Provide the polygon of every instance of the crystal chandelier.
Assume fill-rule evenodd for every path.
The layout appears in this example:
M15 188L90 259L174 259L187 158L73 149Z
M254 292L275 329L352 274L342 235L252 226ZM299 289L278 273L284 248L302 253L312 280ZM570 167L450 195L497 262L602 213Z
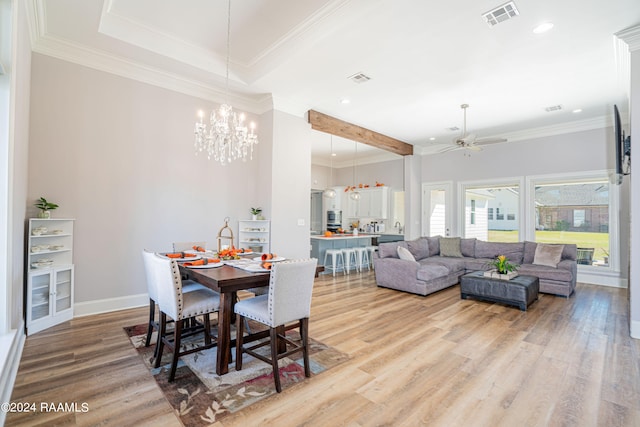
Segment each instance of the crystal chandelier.
M213 110L210 115L210 123L209 127L203 122L204 114L201 110L199 114L199 120L195 125L195 143L196 155L200 152L206 152L208 160L212 158L224 165L239 158L246 162L247 155L252 159L254 145L258 144L258 138L254 132L255 124L251 122L248 129L245 123L245 113L236 114L231 106L224 102L217 111ZM229 90L230 36L231 6L231 0L228 1L227 40L226 75L226 97L228 100Z

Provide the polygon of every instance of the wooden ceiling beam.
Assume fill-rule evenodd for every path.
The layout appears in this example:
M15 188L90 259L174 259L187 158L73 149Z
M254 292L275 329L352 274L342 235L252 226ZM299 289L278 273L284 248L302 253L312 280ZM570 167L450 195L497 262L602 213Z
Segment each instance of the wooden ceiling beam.
M308 110L308 121L311 125L313 129L362 143L384 150L403 156L409 155L413 155L413 146L404 142L373 131L341 120L313 110Z

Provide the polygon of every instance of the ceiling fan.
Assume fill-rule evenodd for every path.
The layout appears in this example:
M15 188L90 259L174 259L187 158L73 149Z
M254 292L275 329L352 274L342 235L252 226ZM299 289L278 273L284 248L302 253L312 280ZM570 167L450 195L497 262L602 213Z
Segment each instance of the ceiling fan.
M504 138L478 138L475 134L467 132L466 121L466 111L469 106L468 104L461 104L464 114L463 131L461 135L453 140L455 145L446 148L440 152L450 151L460 149L466 149L474 151L481 151L482 149L481 145L503 142L508 140Z

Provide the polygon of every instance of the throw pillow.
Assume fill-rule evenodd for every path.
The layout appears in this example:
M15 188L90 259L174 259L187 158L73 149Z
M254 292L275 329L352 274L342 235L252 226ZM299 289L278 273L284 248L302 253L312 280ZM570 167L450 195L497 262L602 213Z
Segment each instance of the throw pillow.
M410 241L406 241L406 247L416 260L420 260L429 257L429 248L427 239L425 237L421 237Z
M440 255L447 257L463 257L461 250L461 238L457 237L452 238L440 238Z
M397 252L400 259L410 261L414 261L415 263L415 259L414 257L409 250L401 246L397 246Z
M546 244L538 243L535 252L533 263L535 265L539 265L548 266L556 268L561 259L562 253L565 245L551 244Z

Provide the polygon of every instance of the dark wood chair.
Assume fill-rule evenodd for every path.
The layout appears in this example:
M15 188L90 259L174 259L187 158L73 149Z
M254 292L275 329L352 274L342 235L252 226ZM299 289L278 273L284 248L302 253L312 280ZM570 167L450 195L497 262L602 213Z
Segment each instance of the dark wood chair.
M278 360L300 351L303 353L304 368L306 377L310 376L308 341L308 325L310 313L311 299L317 263L316 259L275 262L272 267L268 293L254 298L249 298L236 303L235 312L238 316L237 322L236 355L236 370L242 370L242 354L246 353L256 358L272 365L275 385L277 392L281 392L281 385L278 364ZM248 347L244 347L244 318L259 322L269 327L269 340L263 341ZM284 334L284 326L296 322L302 339L294 341ZM269 344L271 348L271 357L266 357L254 351ZM278 348L287 349L279 353Z

